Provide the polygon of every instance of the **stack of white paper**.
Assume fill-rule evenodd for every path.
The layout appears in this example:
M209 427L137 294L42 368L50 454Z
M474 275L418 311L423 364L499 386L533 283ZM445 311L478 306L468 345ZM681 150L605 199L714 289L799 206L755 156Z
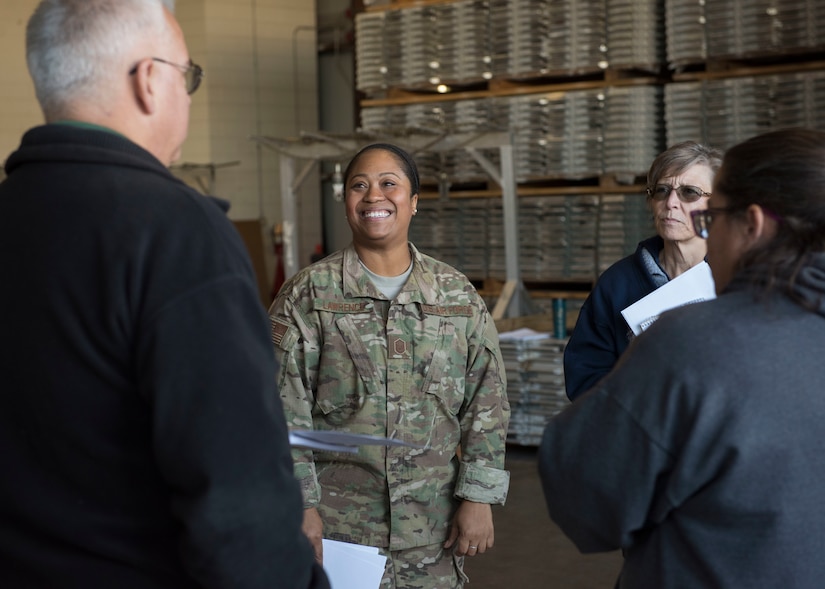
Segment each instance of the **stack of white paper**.
M385 569L386 557L379 554L378 548L324 539L323 544L323 567L330 581L331 589L378 589Z
M357 453L360 445L402 446L422 449L423 447L399 440L364 434L358 434L333 430L291 430L289 434L289 441L291 446L309 448L317 450Z
M546 332L539 332L532 329L524 327L511 331L503 332L499 334L499 341L506 341L517 340L521 341L542 339L546 339L550 337L550 334Z
M648 328L664 311L688 304L715 298L715 285L709 265L705 262L701 262L686 272L657 289L645 297L623 310L622 314L635 335L638 335Z

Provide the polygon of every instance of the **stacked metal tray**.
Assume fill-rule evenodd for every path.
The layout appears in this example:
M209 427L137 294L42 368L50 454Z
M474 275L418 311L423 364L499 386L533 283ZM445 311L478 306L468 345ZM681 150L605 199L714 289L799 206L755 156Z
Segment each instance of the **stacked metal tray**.
M667 139L669 144L688 139L698 140L723 149L754 135L782 128L803 126L825 130L825 118L822 114L825 103L825 71L813 71L773 75L751 76L689 83L669 84L665 92L665 119L667 127Z
M524 280L531 281L547 280L550 276L564 277L568 271L567 262L568 255L567 232L568 219L564 196L536 197L520 197L518 201L519 213L519 258L521 273Z
M599 69L604 64L606 47L605 30L605 0L597 0L491 0L490 11L492 22L492 43L495 67L493 72L508 77L539 76L548 74L577 73Z
M536 446L540 444L544 428L548 420L569 405L564 389L563 354L566 341L552 338L547 333L537 338L517 339L509 339L505 333L500 342L500 346L507 378L507 394L511 409L511 415L507 440L511 443L529 446Z
M632 184L634 175L646 170L664 147L663 92L661 86L633 86L607 88L604 110L603 153L603 170Z
M598 69L603 69L608 65L607 16L606 6L611 3L606 0L566 0L562 3L554 2L554 23L550 34L560 35L567 28L569 37L569 72L574 73L586 72Z
M596 277L617 261L635 251L637 244L644 239L656 234L645 193L628 193L626 194L603 194L599 196L598 224L595 269Z
M611 264L634 251L638 242L655 232L644 194L608 195L595 193L591 195L550 195L519 198L519 261L522 280L540 282L563 280L592 281ZM454 266L474 279L493 278L503 280L507 278L502 204L500 199L419 199L418 212L411 226L411 240L423 251Z
M665 29L663 8L660 0L612 0L606 3L607 15L607 54L609 66L613 68L635 68L657 71L664 62Z
M515 175L518 182L524 182L531 178L546 176L548 161L545 146L545 136L553 130L561 131L563 127L563 95L556 94L547 96L541 95L515 96L507 99L509 126L513 131L514 145Z
M825 72L817 72L806 75L796 74L805 79L805 87L807 102L807 111L810 122L808 126L825 131ZM825 12L825 6L822 11Z
M665 5L666 59L672 68L678 69L687 65L704 61L707 56L705 29L706 18L705 13L705 2L701 0L695 0L688 2L681 0L666 0Z
M574 281L586 282L595 279L595 267L599 210L599 197L595 195L565 196L565 217L567 221L565 237L566 252L566 271L565 278Z
M518 232L520 272L523 280L539 282L556 280L589 281L595 277L596 237L599 213L598 207L599 197L595 195L548 195L524 197L518 199L519 228ZM489 269L491 278L506 279L505 248L501 203L495 200L488 219Z
M707 2L705 7L707 26L707 57L747 56L798 50L802 48L822 47L823 41L821 31L825 10L820 2L803 0L726 0Z
M510 98L510 127L515 130L516 176L519 182L550 178L580 178L597 176L601 173L603 139L602 134L604 93L600 90L586 90L561 93L537 94Z
M489 2L485 0L462 0L458 2L411 7L397 10L360 13L356 16L356 88L367 93L393 86L417 88L442 84L466 84L490 79L493 75L493 50L490 32L493 22L490 17Z
M401 74L400 85L404 87L412 87L430 83L433 78L439 79L440 75L440 55L439 46L445 32L441 30L435 7L413 7L397 11L401 18L401 26L400 35L394 40L400 46L400 70Z
M450 83L471 83L482 80L490 80L493 76L493 52L491 34L493 23L490 17L490 2L486 0L461 0L450 5L453 31L442 41L449 44L453 55L452 74L445 79Z
M699 81L673 83L666 85L664 92L664 118L666 133L666 144L670 146L680 142L689 140L705 142L707 134L703 97L704 91L704 83Z
M418 212L410 226L410 240L423 252L451 265L464 273L472 280L481 280L487 278L489 274L488 262L489 258L489 236L492 230L490 220L490 199L470 199L440 200L419 199Z
M499 57L497 73L507 76L517 75L525 73L539 74L548 71L550 59L548 37L550 18L549 3L543 0L511 0L507 2L496 2L491 8L491 17L497 26L493 28L493 46L495 54Z
M358 13L355 18L356 89L367 93L387 87L390 83L388 72L383 40L388 12L373 12L371 13Z

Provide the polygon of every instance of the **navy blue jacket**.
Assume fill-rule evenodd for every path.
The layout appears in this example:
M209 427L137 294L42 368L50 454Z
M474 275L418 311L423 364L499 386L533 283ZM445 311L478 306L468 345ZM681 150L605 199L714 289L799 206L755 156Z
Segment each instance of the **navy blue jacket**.
M664 245L661 237L655 236L640 242L635 252L612 265L601 275L582 307L564 354L564 370L566 393L571 401L586 391L611 370L632 339L632 332L621 314L622 310L654 291L657 287L644 263L642 250L646 249L656 260Z
M303 511L299 487L293 476L286 426L275 383L276 365L265 311L259 300L254 274L244 244L220 207L173 177L153 155L115 133L54 123L30 130L6 163L7 178L0 186L0 309L0 572L0 587L36 589L106 587L130 589L329 587L301 530Z

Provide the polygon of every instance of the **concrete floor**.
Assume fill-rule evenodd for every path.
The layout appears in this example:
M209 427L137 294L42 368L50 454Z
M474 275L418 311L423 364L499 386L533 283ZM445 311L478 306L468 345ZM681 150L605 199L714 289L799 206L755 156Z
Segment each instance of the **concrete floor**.
M471 580L466 589L613 589L622 561L620 552L582 555L548 517L536 466L536 447L509 446L506 467L511 473L510 489L506 505L494 507L495 547L483 555L465 560L465 571Z

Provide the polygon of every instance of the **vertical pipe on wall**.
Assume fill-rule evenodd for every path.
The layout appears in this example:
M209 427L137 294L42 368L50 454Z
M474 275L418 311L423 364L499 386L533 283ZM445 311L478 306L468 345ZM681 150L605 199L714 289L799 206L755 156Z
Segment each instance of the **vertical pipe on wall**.
M262 126L260 76L260 70L257 23L258 19L258 11L257 0L251 0L252 40L253 84L255 99L255 121L256 135L259 136L263 135ZM263 147L259 142L256 142L256 173L259 219L264 219L265 215L264 211L263 170L263 155L262 151Z

